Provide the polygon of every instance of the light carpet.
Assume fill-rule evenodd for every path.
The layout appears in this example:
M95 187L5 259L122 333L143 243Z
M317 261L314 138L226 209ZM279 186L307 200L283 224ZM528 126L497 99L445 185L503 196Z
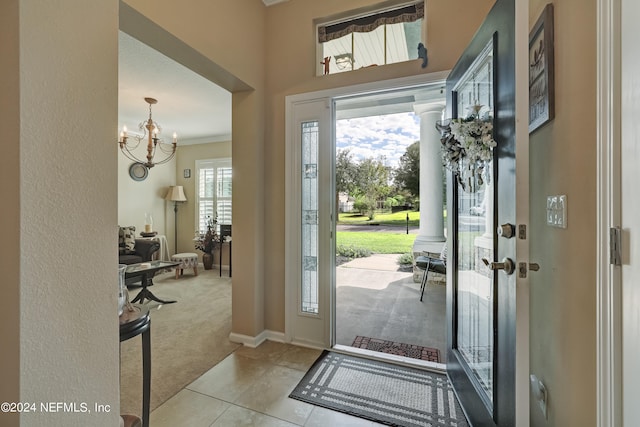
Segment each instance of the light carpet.
M450 383L445 375L422 370L328 351L324 351L290 395L291 398L388 425L408 427L469 427Z
M194 277L189 268L177 281L174 272L161 274L154 278L154 286L149 288L158 298L168 300L178 300L173 304L161 305L154 302L144 302L150 308L151 324L152 371L151 382L151 410L156 408L241 346L228 340L231 329L231 279L225 277L219 278L219 270L199 270L199 275ZM141 337L137 336L121 343L120 349L121 413L141 414L142 402L142 364ZM129 291L131 300L136 296L140 288L131 288Z

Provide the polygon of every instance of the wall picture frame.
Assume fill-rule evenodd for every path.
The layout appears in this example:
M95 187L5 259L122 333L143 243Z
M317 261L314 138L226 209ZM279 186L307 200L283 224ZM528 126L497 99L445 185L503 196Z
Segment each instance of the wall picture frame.
M183 177L186 178L190 178L191 176L191 169L184 169L183 172Z
M547 4L529 34L529 133L533 132L553 119L555 115L554 64L554 31L553 4Z

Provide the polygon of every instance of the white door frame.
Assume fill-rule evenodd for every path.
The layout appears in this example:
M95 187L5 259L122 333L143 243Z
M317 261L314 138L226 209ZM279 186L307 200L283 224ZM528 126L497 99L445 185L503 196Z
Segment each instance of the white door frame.
M597 99L596 103L598 128L597 137L597 271L596 279L597 301L597 423L598 427L614 427L622 425L622 396L621 283L620 267L612 266L609 262L609 228L621 225L620 142L621 99L620 95L621 67L620 62L621 36L621 0L597 0Z
M285 181L285 295L285 342L309 347L330 348L333 343L331 341L333 324L331 308L335 300L335 277L326 285L331 289L320 289L320 305L317 326L323 328L322 338L315 334L305 334L300 323L311 323L309 316L301 316L298 309L300 276L300 258L299 243L301 239L298 215L298 198L295 194L300 167L297 152L294 113L296 106L312 102L324 101L326 106L333 109L333 98L370 93L385 90L399 89L436 83L445 81L449 71L439 72L349 86L287 96L285 100L285 158L285 168L286 172ZM329 295L328 304L322 302L327 300L323 295ZM327 117L335 117L332 110Z

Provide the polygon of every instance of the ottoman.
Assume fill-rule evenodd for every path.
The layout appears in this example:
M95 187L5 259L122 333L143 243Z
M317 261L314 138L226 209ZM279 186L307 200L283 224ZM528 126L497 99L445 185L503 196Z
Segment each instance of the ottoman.
M192 268L195 276L197 276L198 256L196 253L179 253L170 257L173 262L178 262L181 264L176 267L176 280L183 274L183 270L187 268Z

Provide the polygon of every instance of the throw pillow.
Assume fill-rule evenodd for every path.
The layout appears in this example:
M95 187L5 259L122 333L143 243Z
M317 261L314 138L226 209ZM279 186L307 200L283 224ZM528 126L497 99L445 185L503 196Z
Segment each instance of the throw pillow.
M119 247L125 249L125 252L130 252L128 253L134 252L135 244L135 226L128 226L126 227L120 227L119 232Z

